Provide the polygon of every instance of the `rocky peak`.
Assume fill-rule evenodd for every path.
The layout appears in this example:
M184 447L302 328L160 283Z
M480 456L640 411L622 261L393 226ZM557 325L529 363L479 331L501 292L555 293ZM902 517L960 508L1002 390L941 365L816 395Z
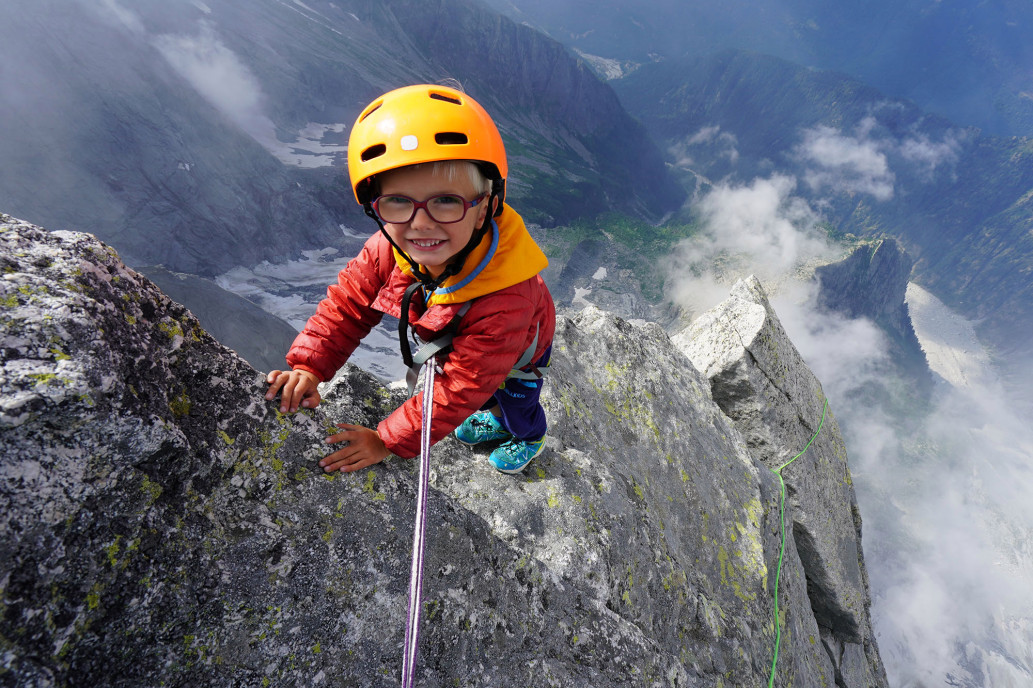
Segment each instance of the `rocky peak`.
M355 474L326 476L315 467L332 423L342 420L371 425L401 400L369 375L346 365L318 409L287 416L263 400L262 376L204 332L192 316L89 235L44 230L1 215L0 430L4 448L0 462L0 635L3 682L18 685L397 685L403 637L416 478L416 463L394 459ZM868 591L846 456L832 410L810 449L785 472L790 495L775 621L775 572L782 548L781 489L770 463L802 449L816 430L825 396L788 341L757 284L743 283L718 313L679 337L695 366L657 325L623 320L592 307L559 322L544 401L551 424L547 451L519 477L497 474L480 451L447 439L433 447L423 619L418 671L420 685L766 686L779 626L781 641L774 686L886 686L868 615Z

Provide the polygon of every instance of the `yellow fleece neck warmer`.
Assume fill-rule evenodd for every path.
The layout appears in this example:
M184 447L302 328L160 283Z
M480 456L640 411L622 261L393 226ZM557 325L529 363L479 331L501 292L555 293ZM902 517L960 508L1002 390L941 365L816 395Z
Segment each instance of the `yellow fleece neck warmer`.
M434 293L427 306L451 303L462 303L522 282L539 273L549 264L547 258L530 235L520 215L510 207L504 204L502 213L493 221L490 229L466 259L460 273L447 279ZM411 267L397 249L393 249L396 263L403 273L412 276Z

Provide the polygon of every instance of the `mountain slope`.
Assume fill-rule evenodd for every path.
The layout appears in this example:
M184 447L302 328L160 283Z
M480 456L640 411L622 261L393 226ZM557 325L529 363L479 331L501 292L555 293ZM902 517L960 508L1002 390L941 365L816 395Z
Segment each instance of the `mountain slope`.
M997 139L952 126L948 121L927 115L909 102L890 100L879 92L843 75L806 69L769 56L731 51L704 59L648 65L614 84L627 107L637 115L689 172L730 185L776 174L789 175L796 181L795 193L809 201L839 231L865 235L889 234L900 238L917 260L916 279L971 317L984 319L982 327L1002 353L1029 353L1033 326L1033 247L1024 237L1032 216L1028 198L1033 186L1033 146L1027 138Z
M385 3L216 0L205 3L94 3L17 0L0 11L0 168L0 208L54 227L92 232L114 244L135 264L163 264L173 270L212 276L233 267L297 255L301 249L334 246L355 250L356 239L342 236L339 224L367 227L341 170L348 129L361 108L384 90L410 83L458 77L497 117L514 159L512 199L533 221L554 222L614 209L658 219L684 197L668 176L656 146L622 109L613 92L555 42L472 3L456 0L430 4L400 1Z
M911 99L926 110L997 135L1033 135L1033 86L1027 66L1033 61L1033 46L1027 38L1033 24L1033 6L1022 0L1006 0L994 3L968 1L945 3L934 0L872 0L862 3L830 3L811 0L696 0L690 3L674 0L652 0L646 3L627 0L552 2L545 0L489 0L490 4L519 21L535 26L575 49L623 63L622 70L657 60L704 57L727 48L764 52L804 65L847 73L895 97Z

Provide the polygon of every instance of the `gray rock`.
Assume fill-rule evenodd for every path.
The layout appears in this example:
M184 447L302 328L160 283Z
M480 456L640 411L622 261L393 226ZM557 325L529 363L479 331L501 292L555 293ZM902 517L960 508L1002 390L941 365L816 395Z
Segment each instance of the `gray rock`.
M674 342L709 379L715 401L743 435L752 455L773 471L779 471L785 480L792 519L792 535L806 574L808 596L825 646L836 668L836 684L845 687L885 685L886 679L869 619L870 591L861 548L861 525L843 438L817 379L805 365L771 307L759 282L753 277L735 283L728 298L673 338ZM808 450L795 458L813 437Z
M288 416L263 399L261 375L203 331L193 317L88 234L52 233L0 215L0 390L0 587L0 682L5 685L398 686L415 499L416 465L396 458L355 474L324 476L314 463L328 450L322 440L339 420L373 425L401 400L354 366L329 387L320 408ZM710 385L655 324L635 325L591 308L559 324L544 402L552 423L546 452L520 476L501 475L486 462L484 449L470 450L449 437L433 448L418 681L421 686L766 686L775 646L774 572L781 548L778 481L710 395ZM861 654L839 628L842 618L812 608L812 599L845 600L847 591L808 589L840 582L808 575L794 536L787 541L778 590L780 645L775 686L854 686L855 673L885 686L874 642ZM795 487L792 516L808 525L819 548L853 511L851 498L829 502L825 521L805 511ZM864 638L869 626L865 596L844 612ZM812 433L810 413L785 427L787 443ZM843 447L832 424L815 446ZM825 647L840 650L834 663Z

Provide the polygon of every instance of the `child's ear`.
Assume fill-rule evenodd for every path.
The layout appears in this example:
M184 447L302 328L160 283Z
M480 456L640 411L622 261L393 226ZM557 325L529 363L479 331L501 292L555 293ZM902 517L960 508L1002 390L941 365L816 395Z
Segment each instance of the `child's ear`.
M499 207L500 201L501 203L499 196L491 196L491 204L490 213L492 217L494 217Z

